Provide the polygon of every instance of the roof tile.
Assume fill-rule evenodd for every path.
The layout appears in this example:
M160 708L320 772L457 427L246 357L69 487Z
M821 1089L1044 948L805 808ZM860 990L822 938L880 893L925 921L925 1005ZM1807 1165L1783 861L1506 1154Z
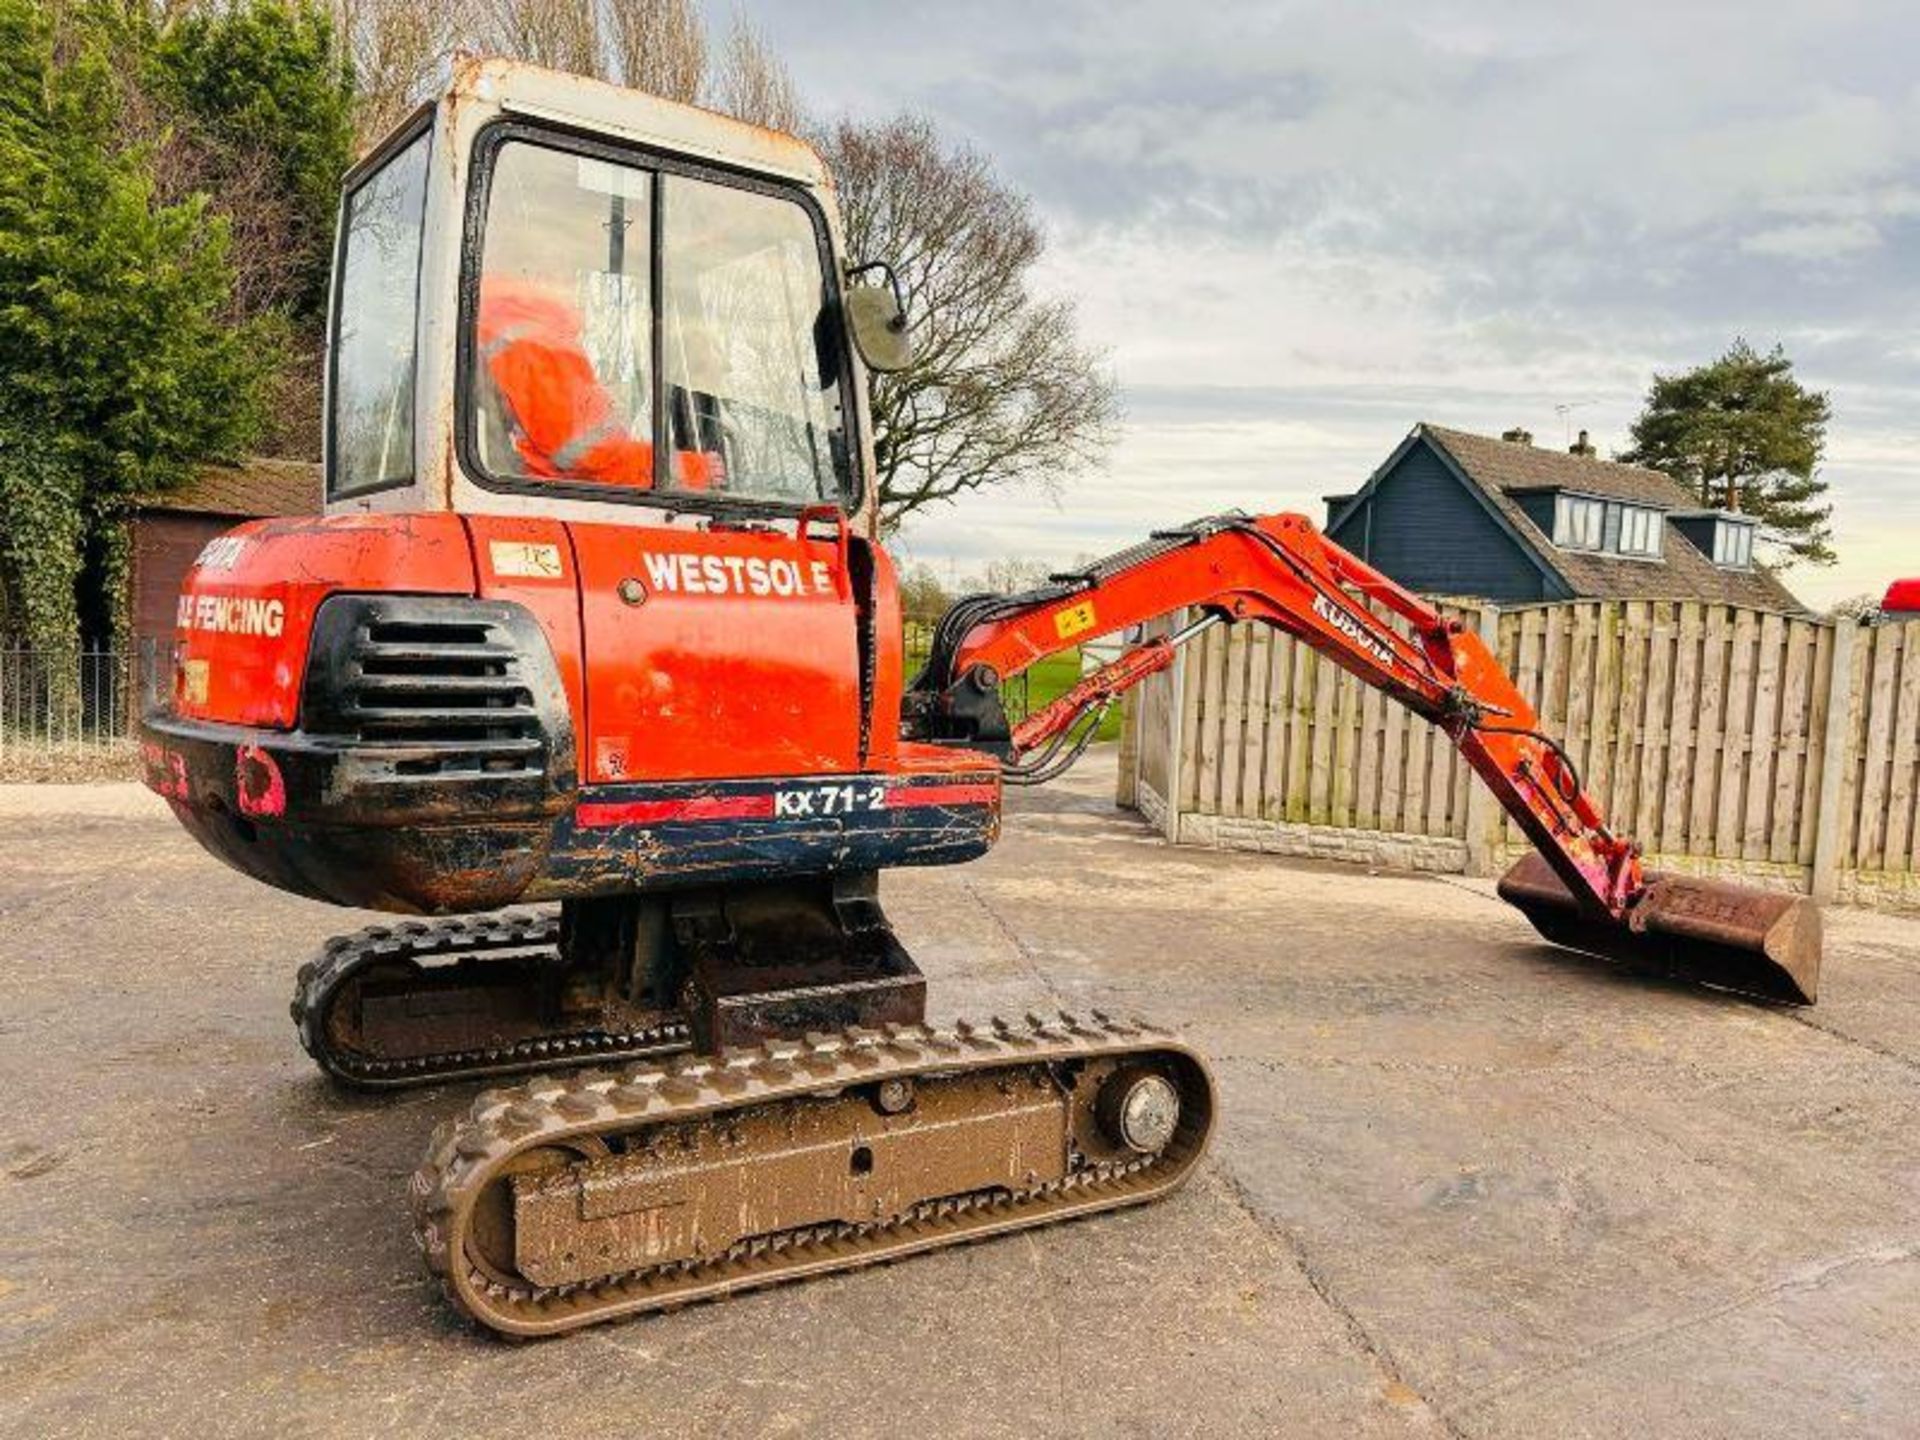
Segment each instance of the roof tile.
M209 465L178 490L142 501L145 510L194 513L250 518L314 515L322 511L321 467L308 462L252 458L239 465Z

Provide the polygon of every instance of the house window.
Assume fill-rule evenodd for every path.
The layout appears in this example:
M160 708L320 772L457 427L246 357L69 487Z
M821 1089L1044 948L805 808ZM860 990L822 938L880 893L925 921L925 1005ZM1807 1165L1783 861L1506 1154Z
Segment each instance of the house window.
M1731 569L1746 569L1751 567L1755 526L1722 521L1715 526L1713 560L1716 565Z
M1563 494L1556 497L1554 544L1569 549L1599 550L1603 548L1605 524L1605 505L1603 501Z
M1658 557L1662 551L1661 536L1663 521L1660 511L1636 506L1622 506L1620 512L1617 548L1624 555Z

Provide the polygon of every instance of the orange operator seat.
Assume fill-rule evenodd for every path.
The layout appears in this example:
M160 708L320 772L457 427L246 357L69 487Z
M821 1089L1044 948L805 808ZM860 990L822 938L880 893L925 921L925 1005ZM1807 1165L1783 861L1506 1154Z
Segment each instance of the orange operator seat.
M613 403L583 345L580 313L550 286L518 278L487 276L482 279L477 328L478 354L507 411L513 444L528 474L539 478L575 480L645 489L654 485L654 445L635 435L615 413ZM678 450L673 453L673 482L680 489L702 491L720 488L724 481L723 458L715 452Z

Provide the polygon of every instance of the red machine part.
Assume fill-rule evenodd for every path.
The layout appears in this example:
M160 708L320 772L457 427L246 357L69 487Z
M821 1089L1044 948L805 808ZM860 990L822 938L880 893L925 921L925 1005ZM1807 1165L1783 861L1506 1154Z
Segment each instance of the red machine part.
M535 616L551 648L577 731L582 784L839 773L890 768L898 760L897 715L902 684L901 626L890 564L876 548L835 535L563 523L546 518L444 514L286 520L249 523L210 543L186 579L177 619L173 711L182 718L284 731L297 725L314 615L329 595L354 592L476 596L519 604ZM847 572L862 566L865 583L854 585ZM871 654L861 659L863 626Z
M1611 833L1558 745L1539 732L1535 712L1479 637L1319 534L1305 516L1285 514L1229 520L1177 546L1024 610L977 626L959 645L953 669L957 676L986 666L1003 680L1092 635L1108 633L1193 605L1228 619L1261 621L1286 631L1442 728L1583 906L1619 919L1641 891L1643 879L1632 843ZM1075 718L1172 662L1174 643L1163 639L1137 645L1014 731L1015 749L1029 752L1074 722ZM1355 593L1408 623L1411 641L1352 599Z
M1920 615L1920 578L1895 581L1890 587L1883 602L1883 610L1891 614Z
M296 724L314 615L325 598L339 591L394 589L394 576L405 576L405 590L416 594L473 595L473 565L465 529L458 515L433 514L396 516L352 515L250 522L215 539L205 546L185 581L178 605L172 709L182 717L286 731Z
M569 527L580 572L578 590L588 674L581 772L588 785L633 779L688 780L826 773L860 768L859 610L834 540L760 530L693 530L578 524Z

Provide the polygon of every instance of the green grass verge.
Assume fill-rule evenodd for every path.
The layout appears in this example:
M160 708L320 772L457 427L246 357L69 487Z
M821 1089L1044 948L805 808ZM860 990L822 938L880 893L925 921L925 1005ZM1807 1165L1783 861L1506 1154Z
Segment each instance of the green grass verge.
M1081 679L1081 654L1075 649L1038 662L1026 672L1029 690L1029 713L1039 709L1069 689ZM1102 721L1097 737L1099 741L1118 740L1121 729L1121 710L1117 704Z
M1011 719L1016 721L1049 703L1077 683L1081 677L1082 656L1079 648L1039 661L1008 687L1004 697ZM906 632L906 674L910 679L924 662L931 638L932 626L908 624ZM1101 741L1118 740L1121 728L1121 711L1117 704L1102 722L1097 738Z

